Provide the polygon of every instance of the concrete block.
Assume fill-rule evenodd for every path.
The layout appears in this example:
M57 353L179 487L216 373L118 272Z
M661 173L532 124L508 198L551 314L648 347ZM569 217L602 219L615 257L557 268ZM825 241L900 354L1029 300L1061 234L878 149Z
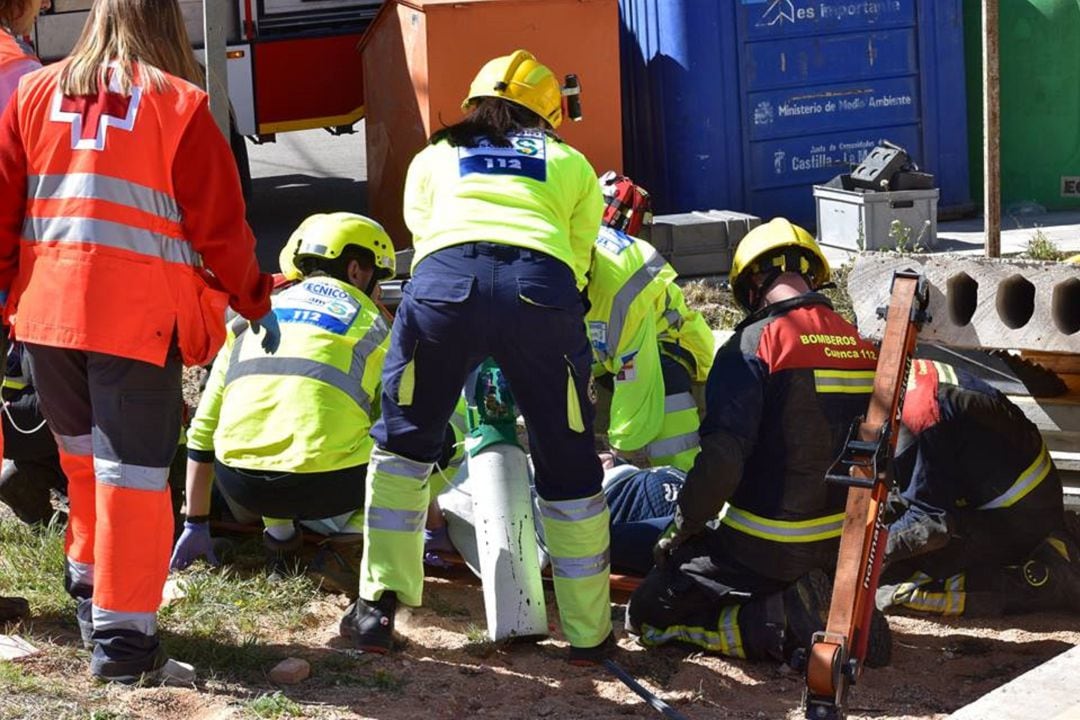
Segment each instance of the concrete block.
M305 660L298 658L287 658L279 663L270 671L269 676L272 682L284 685L292 685L300 683L310 676L311 668L309 663Z
M7 661L15 661L34 656L40 653L40 650L18 635L0 635L0 660Z
M678 214L656 216L647 233L643 232L643 237L665 256L679 274L686 277L727 273L730 269L735 248L748 231L761 223L760 218L732 211L709 210Z
M1080 647L1075 647L1005 684L952 714L948 717L957 720L984 720L991 717L997 720L1029 720L1033 718L1076 718L1080 698L1076 689L1076 679L1080 673Z
M1000 348L1069 353L1080 353L1080 273L1070 264L1020 260L1007 260L951 255L923 255L865 254L857 258L848 279L848 291L852 299L860 332L867 337L880 339L885 322L876 315L877 308L888 304L892 274L897 270L912 269L921 271L930 283L930 312L933 319L920 333L920 339L961 347Z

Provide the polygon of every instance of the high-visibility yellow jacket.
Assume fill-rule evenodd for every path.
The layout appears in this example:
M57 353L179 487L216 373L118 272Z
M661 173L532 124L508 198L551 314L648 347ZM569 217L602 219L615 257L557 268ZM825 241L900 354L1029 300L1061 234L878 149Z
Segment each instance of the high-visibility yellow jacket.
M531 249L556 257L574 270L579 290L584 286L604 205L596 175L588 160L577 150L538 131L511 135L511 147L454 147L444 141L428 146L415 156L409 168L404 190L404 218L413 236L415 252L413 268L430 253L454 245L471 242L493 242Z
M646 242L609 228L602 228L596 240L596 248L588 286L589 310L586 317L594 358L594 375L613 374L615 378L608 433L611 446L623 450L634 450L642 447L656 437L663 423L665 391L660 362L661 353L669 355L686 366L693 381L704 381L711 367L714 351L713 335L701 314L687 306L681 290L675 283L677 274L657 250Z
M273 307L281 328L281 345L273 356L261 349L261 334L254 334L243 318L233 322L225 345L216 360L188 436L189 451L211 451L222 464L236 468L303 473L332 471L367 463L373 442L368 433L377 409L381 373L390 338L389 326L373 302L359 289L331 277L317 277L304 280L273 298Z

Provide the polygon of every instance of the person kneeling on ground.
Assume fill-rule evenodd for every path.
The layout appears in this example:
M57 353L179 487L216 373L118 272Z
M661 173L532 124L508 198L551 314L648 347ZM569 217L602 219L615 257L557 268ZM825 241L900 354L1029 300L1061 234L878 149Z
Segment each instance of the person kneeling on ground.
M736 300L749 314L718 352L706 384L706 415L701 427L701 450L678 498L673 527L655 546L657 565L631 597L627 611L627 630L648 648L676 641L733 657L788 661L796 648L808 647L813 633L823 629L831 592L829 574L835 565L844 514L845 488L825 484L825 473L844 445L852 420L865 411L873 384L876 352L817 290L830 281L829 265L811 234L779 217L750 231L737 248L729 280ZM887 624L880 615L871 636L870 667L887 663L891 645Z
M876 598L879 609L898 608L949 615L995 616L1005 613L1045 610L1080 610L1080 548L1066 530L1061 480L1037 427L1006 396L967 372L942 362L916 359L910 371L902 415L903 423L894 465L901 494L892 505L897 518L891 522L881 584Z
M304 279L271 299L281 328L281 344L275 356L265 353L243 319L232 323L226 344L216 359L188 436L187 522L173 552L171 567L184 568L201 555L215 563L207 521L212 471L223 494L240 506L264 517L264 537L272 572L284 572L297 563L303 539L293 524L295 520L329 536L310 569L328 589L355 595L359 582L355 567L362 539L365 479L372 442L369 432L391 329L373 299L379 281L395 276L396 260L391 240L378 223L359 215L344 212L314 215L303 222L288 243L296 249L284 274L299 274Z

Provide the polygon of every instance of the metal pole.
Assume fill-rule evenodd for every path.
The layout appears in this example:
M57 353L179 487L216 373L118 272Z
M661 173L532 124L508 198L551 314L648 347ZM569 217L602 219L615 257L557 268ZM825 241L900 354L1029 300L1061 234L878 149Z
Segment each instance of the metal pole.
M210 107L211 113L226 139L230 138L228 93L227 86L226 27L228 7L226 0L203 0L204 49Z
M983 43L982 48L983 74L984 194L984 210L986 243L985 252L988 257L1000 257L1001 209L1000 176L1000 73L999 40L999 0L982 0Z

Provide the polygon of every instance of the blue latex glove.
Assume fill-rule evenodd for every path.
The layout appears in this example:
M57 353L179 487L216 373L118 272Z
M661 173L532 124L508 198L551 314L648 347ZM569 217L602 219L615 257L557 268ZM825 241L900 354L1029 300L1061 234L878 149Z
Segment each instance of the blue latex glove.
M456 551L449 538L447 528L443 526L434 530L424 529L425 544L423 561L425 565L435 568L446 569L452 567L451 563L443 559L438 552Z
M269 354L274 354L279 347L281 334L279 324L275 314L272 310L258 320L250 322L253 332L258 333L261 329L264 335L262 342L262 349Z
M184 525L184 529L175 546L170 563L170 570L181 570L191 565L196 559L203 557L212 565L217 566L219 562L214 552L208 523L194 523L186 521Z

